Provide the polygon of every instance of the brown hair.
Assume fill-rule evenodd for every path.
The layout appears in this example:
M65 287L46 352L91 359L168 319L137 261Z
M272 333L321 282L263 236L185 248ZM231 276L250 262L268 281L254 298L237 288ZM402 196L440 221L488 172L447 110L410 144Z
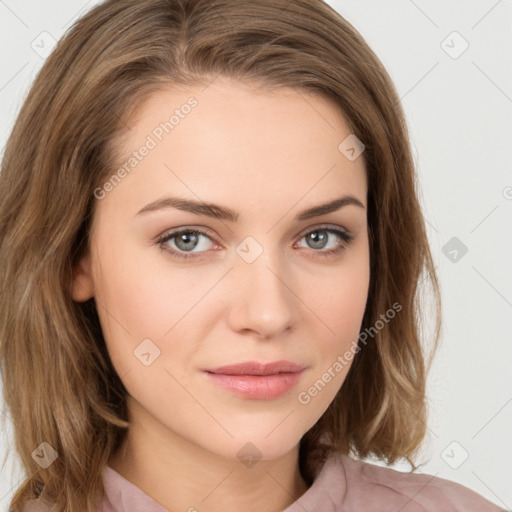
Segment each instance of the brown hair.
M81 304L71 300L72 269L89 245L89 227L95 206L94 190L116 170L114 143L126 128L125 121L148 95L172 84L185 85L206 84L220 75L268 88L291 87L323 96L345 117L355 135L364 143L368 190L368 221L370 237L370 290L361 330L372 328L394 302L401 306L400 312L361 347L338 394L318 422L302 437L299 456L301 473L309 485L327 455L333 451L362 457L373 456L391 463L403 457L416 469L413 460L426 433L427 406L425 393L426 375L439 340L440 324L440 295L418 197L416 177L405 120L396 90L382 64L355 29L333 9L320 0L109 0L91 10L63 37L38 74L18 116L4 153L0 177L0 273L2 296L0 303L0 358L4 397L14 428L15 448L28 475L11 500L14 511L38 496L56 511L94 511L97 498L103 495L102 472L110 456L120 444L128 428L125 389L109 359L93 299ZM37 464L31 453L44 441L59 454L46 469ZM423 317L422 280L431 283L435 300L434 317ZM428 365L421 334L422 318L435 323Z

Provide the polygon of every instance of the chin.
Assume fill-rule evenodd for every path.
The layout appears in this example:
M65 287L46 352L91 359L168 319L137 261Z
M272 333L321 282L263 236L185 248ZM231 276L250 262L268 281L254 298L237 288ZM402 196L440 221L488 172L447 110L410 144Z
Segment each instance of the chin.
M296 442L290 441L290 437L283 438L277 435L271 439L272 435L266 438L268 431L259 435L245 436L239 436L234 439L226 439L222 442L216 443L212 446L203 446L222 457L235 460L236 459L250 467L260 460L270 461L278 459L284 456L298 446L300 438Z

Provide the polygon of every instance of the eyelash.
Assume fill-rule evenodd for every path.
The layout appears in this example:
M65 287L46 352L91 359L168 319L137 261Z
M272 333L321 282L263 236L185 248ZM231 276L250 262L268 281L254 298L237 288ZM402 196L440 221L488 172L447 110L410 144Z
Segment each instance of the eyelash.
M181 229L162 235L162 237L157 240L157 244L162 251L170 254L174 257L185 260L191 260L201 258L204 251L200 253L187 253L169 248L169 246L165 243L181 234L186 233L200 234L212 240L212 237L207 232L197 228L187 228L185 229ZM325 251L311 249L322 257L326 257L333 256L344 251L353 240L354 236L345 231L335 228L323 226L319 226L314 229L307 232L299 239L301 239L312 233L322 231L337 235L342 241L338 247Z

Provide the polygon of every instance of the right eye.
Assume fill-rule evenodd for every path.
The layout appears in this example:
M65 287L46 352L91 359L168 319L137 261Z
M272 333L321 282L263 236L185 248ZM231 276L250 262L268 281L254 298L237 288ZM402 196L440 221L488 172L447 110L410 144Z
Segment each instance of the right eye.
M194 259L198 257L196 254L208 251L208 242L201 243L202 239L211 240L210 236L205 231L197 229L186 228L177 230L164 234L157 242L158 246L163 250L169 253L173 256L184 259ZM197 247L204 249L196 251ZM172 246L167 243L172 241Z

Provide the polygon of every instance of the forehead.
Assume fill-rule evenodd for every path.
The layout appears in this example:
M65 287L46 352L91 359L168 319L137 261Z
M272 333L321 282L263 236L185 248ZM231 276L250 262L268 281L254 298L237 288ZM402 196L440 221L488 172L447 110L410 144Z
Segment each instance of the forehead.
M363 155L352 162L339 148L351 133L350 127L334 104L319 95L285 87L272 90L255 90L255 86L221 78L206 86L168 87L153 94L143 102L125 123L129 128L118 141L115 172L124 169L123 176L107 195L108 202L126 205L141 206L167 192L212 202L227 203L239 212L246 205L290 207L305 198L302 206L308 205L305 197L327 199L343 193L358 194L364 203L366 199L366 174Z

